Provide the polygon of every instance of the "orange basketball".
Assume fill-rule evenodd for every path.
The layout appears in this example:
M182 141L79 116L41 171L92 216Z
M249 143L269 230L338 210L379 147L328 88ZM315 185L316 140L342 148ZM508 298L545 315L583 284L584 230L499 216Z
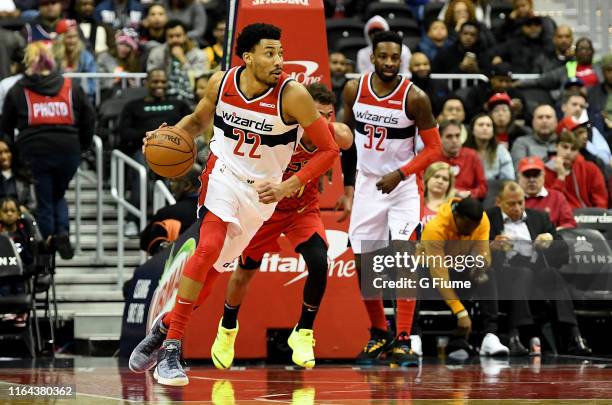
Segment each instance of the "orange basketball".
M195 161L197 151L192 137L187 134L184 130L176 127L169 126L157 130L148 140L145 150L145 158L150 168L157 174L163 177L170 178L177 178L186 175L192 167Z

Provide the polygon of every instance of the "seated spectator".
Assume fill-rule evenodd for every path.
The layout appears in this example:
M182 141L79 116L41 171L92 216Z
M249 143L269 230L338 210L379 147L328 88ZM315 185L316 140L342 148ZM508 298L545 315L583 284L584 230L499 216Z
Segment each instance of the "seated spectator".
M545 54L539 55L534 63L539 73L544 73L565 65L568 61L573 60L574 56L573 41L573 33L572 28L566 25L562 25L556 28L553 38L554 54L555 57Z
M21 212L19 206L19 202L14 198L9 196L0 197L0 233L3 233L7 235L13 240L24 265L28 266L34 262L34 252L32 251L29 234L21 220Z
M140 249L145 251L150 255L154 255L163 249L168 244L174 241L197 220L193 212L196 212L198 199L198 192L200 185L199 177L203 169L197 163L186 176L181 178L170 180L170 189L176 200L175 204L161 208L160 210L156 212L142 232L140 238Z
M20 212L27 212L35 209L35 200L33 188L33 180L30 172L25 163L21 162L11 143L0 139L0 198L10 197L15 199L19 204Z
M455 193L454 185L455 177L449 164L444 162L434 162L425 171L423 177L423 184L424 208L423 215L421 223L424 227L437 213L440 207L454 197Z
M534 11L533 0L512 0L512 11L504 18L503 22L495 31L495 36L499 41L503 41L506 39L520 34L522 24L524 20L534 15ZM542 25L544 37L550 40L553 36L556 25L552 19L548 17L542 17Z
M488 72L489 82L482 82L472 88L467 94L465 101L467 119L471 119L476 114L487 111L487 102L495 93L505 93L511 97L511 107L515 117L524 117L527 106L525 98L519 90L512 88L512 72L509 64L503 62L492 66L490 71Z
M536 79L520 80L515 85L520 88L523 87L538 87L549 91L554 100L560 100L563 87L568 80L573 78L577 78L581 80L587 88L595 86L603 80L603 75L601 71L601 66L593 63L594 49L591 40L587 38L581 38L576 41L575 60L570 60L563 65L555 69L543 72L540 77Z
M226 25L227 25L225 20L218 20L215 25L212 34L215 40L215 43L204 48L204 52L208 60L210 70L221 70L221 64L224 52L224 48ZM332 55L341 55L344 57L343 53L336 52L331 54L330 55L330 68L333 62L332 59Z
M165 69L152 69L147 74L146 86L149 94L142 99L138 99L128 102L122 111L119 121L119 134L120 138L119 149L140 163L145 165L145 160L142 151L142 139L145 132L158 127L164 123L171 126L179 122L182 117L191 113L190 107L182 101L168 98L168 82ZM131 170L130 179L130 188L131 192L130 201L133 205L138 206L140 200L139 177ZM136 223L136 217L130 213L124 232L126 236L133 237L138 234L138 227Z
M337 117L343 113L342 109L343 104L342 93L347 80L345 76L347 72L347 58L342 52L333 52L329 54L330 74L332 89L336 97L335 109ZM340 121L342 119L336 118Z
M438 121L449 120L455 121L460 123L461 127L461 143L463 144L466 140L468 135L468 131L464 124L466 115L465 114L465 110L463 100L456 96L450 95L443 104L441 113L438 115L437 119Z
M424 53L417 52L412 55L410 62L410 69L412 76L411 81L429 96L432 106L432 111L435 116L442 111L442 107L444 102L450 94L450 91L446 82L441 80L431 80L431 68L430 61Z
M460 198L464 198L470 196L473 198L482 199L486 197L488 187L482 164L478 155L473 149L463 147L460 140L461 128L461 124L456 121L442 121L439 128L441 139L441 152L432 158L433 161L440 161L448 163L451 167L455 176L455 181L456 195Z
M153 3L148 6L139 27L140 45L144 51L144 57L148 56L148 52L152 49L166 42L165 28L168 21L167 12L165 6L159 3Z
M369 45L366 47L359 50L357 54L357 71L361 73L374 72L374 66L371 60L373 54L371 45L373 36L378 32L385 31L389 31L389 25L383 17L379 16L374 16L366 22L364 29L364 37ZM401 54L401 61L399 73L409 76L409 64L411 56L411 51L406 45L402 45Z
M520 137L516 139L511 149L511 154L515 168L522 158L529 156L537 156L544 160L548 159L548 157L555 154L556 150L556 140L555 131L557 124L557 120L555 111L553 107L549 105L540 105L533 112L532 126L533 132L529 135Z
M612 54L606 54L601 61L601 66L603 74L603 80L601 84L591 87L588 91L588 95L589 107L593 114L592 120L594 124L604 136L607 140L612 138Z
M98 55L109 50L109 43L112 38L113 33L111 27L100 23L94 18L95 4L94 0L76 0L74 12L70 18L76 20L78 24L84 41L89 51L95 55Z
M193 100L193 89L192 80L199 76L208 70L208 64L203 52L199 49L193 41L186 36L186 29L181 21L171 20L166 24L166 44L160 45L150 51L147 61L147 71L158 69L162 69L166 71L168 84L168 89L167 93L168 97L174 97L191 103Z
M579 152L580 143L572 132L566 130L557 138L556 155L545 164L545 184L548 189L554 189L563 193L572 208L596 207L603 208L608 208L608 193L603 175L595 164L586 160Z
M54 40L52 49L57 63L60 70L64 72L87 73L96 73L97 69L94 56L87 50L79 35L79 29L75 20L63 20L58 23L57 31L60 35ZM75 79L80 82L83 89L90 97L93 101L96 90L96 81L92 78L88 79Z
M97 68L99 73L136 73L141 72L141 68L138 51L138 35L134 29L126 28L117 32L115 36L115 46L107 52L100 54L97 59ZM109 79L101 82L103 100L113 95L115 91L121 88L121 79ZM135 87L140 84L128 80L127 82L129 87Z
M177 20L183 23L187 30L187 36L198 44L202 44L204 35L206 31L207 21L207 14L202 2L195 0L168 0L168 7L167 12L169 20Z
M417 46L416 51L424 53L430 61L435 59L439 51L450 45L452 41L448 36L448 30L443 20L432 20L426 30L426 34L423 35Z
M140 22L142 15L142 7L140 2L136 0L102 0L96 7L94 17L100 23L106 24L110 26L115 30L136 25Z
M532 209L536 209L544 211L548 214L551 221L558 229L576 227L576 222L573 215L571 207L562 193L557 190L544 188L545 178L545 164L539 157L533 156L522 158L519 163L518 170L518 182L525 194L525 207Z
M35 41L44 41L50 43L55 38L57 25L61 19L62 7L59 0L39 0L39 15L30 22L26 23L22 30L22 34L28 44Z
M531 135L530 129L516 123L512 109L511 110L512 101L510 97L507 93L494 93L489 99L487 103L487 109L493 121L495 136L498 143L505 146L510 151L515 140L522 136Z
M566 335L568 343L565 351L570 354L579 355L589 355L591 351L582 337L578 328L571 296L562 277L556 269L568 262L567 248L558 235L547 214L537 210L525 209L525 196L520 186L514 182L507 182L501 187L497 200L497 207L490 208L486 212L490 222L490 240L494 241L492 247L498 288L503 288L503 296L509 300L508 322L510 354L515 356L528 355L541 355L539 337L533 340L533 336L541 335L540 328L533 330L536 323L529 301L533 295L541 299L543 286L547 286L546 296L551 298L551 304L554 308L555 319ZM520 339L520 331L532 338L528 350L524 347ZM500 247L499 254L493 249ZM557 288L551 289L551 284ZM558 241L551 245L553 240Z
M484 15L476 15L476 8L474 4L471 0L452 0L446 9L442 9L439 18L443 20L448 30L448 37L452 40L457 38L463 24L467 22L471 22L477 26L479 41L482 45L484 49L489 49L495 45L495 39L492 33L489 29L490 23L486 24L483 23Z
M470 124L467 141L464 144L464 148L470 148L477 152L484 169L486 180L514 180L515 176L511 155L503 145L498 144L494 135L493 124L491 117L484 113L480 113L473 118Z
M448 46L439 51L433 63L433 73L476 73L487 72L490 67L488 51L481 45L478 35L479 28L474 22L466 22L461 26L458 37Z
M16 48L11 56L12 63L10 69L10 75L9 75L0 81L0 115L1 113L4 102L9 90L13 87L13 85L23 77L23 72L25 71L25 67L23 63L23 59L24 53L23 48Z
M53 56L47 46L40 42L33 42L26 47L24 62L26 67L25 76L12 87L5 101L0 126L0 130L13 141L18 130L16 146L20 159L28 163L33 175L37 202L36 217L42 236L46 239L54 235L54 243L62 258L71 259L73 254L69 239L69 221L68 208L64 194L81 161L81 153L89 148L91 144L95 125L95 116L93 108L79 85L75 85L68 79L64 79L57 69ZM56 108L59 114L39 114L40 109L46 111L51 108Z
M505 62L510 63L511 69L514 73L538 73L538 68L534 63L537 57L543 54L550 59L554 58L554 49L551 38L547 38L543 30L543 22L541 17L533 15L522 20L521 30L520 34L511 37L505 42L497 46L492 50L493 64L501 62Z
M600 159L604 166L612 166L612 153L606 140L596 127L590 126L587 110L587 98L582 92L565 92L563 99L563 103L561 108L564 118L569 120L562 121L567 126L563 127L561 124L557 128L557 134L565 128L572 132L576 128L581 127L583 131L582 130L578 140L586 142L586 145L582 145L580 149L585 149L588 154L595 156ZM573 126L570 130L569 126ZM588 158L586 160L593 160Z

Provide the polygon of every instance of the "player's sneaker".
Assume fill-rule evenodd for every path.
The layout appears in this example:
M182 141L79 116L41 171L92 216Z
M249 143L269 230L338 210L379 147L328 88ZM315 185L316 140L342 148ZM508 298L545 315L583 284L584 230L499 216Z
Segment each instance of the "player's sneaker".
M419 361L418 357L412 350L410 346L410 336L405 332L401 332L395 339L393 342L393 347L391 353L391 365L400 366L400 367L417 366Z
M135 347L130 356L129 361L129 369L134 372L139 373L144 372L154 367L157 361L158 352L167 334L167 329L163 326L162 321L163 317L167 313L163 312L154 321L149 334Z
M313 330L307 329L301 329L297 330L294 328L288 340L289 347L293 350L292 361L297 365L306 368L313 368L315 365L315 358L313 348L315 345L315 340L313 337Z
M159 349L157 366L154 372L154 377L160 384L172 386L183 386L188 384L189 380L180 362L181 354L181 340L169 339L164 341L160 350Z
M214 405L235 405L236 403L234 390L231 381L227 380L217 380L213 385L212 389L211 398Z
M238 322L235 329L227 329L222 326L222 318L219 322L218 331L214 342L211 348L211 357L216 368L221 369L228 369L231 367L234 357L234 344L238 331Z
M509 356L509 348L501 343L499 339L495 334L491 333L487 333L483 339L480 350L480 356Z
M373 363L381 357L391 347L392 339L391 335L386 331L380 330L372 327L370 339L360 354L356 357L356 363L359 364L368 365Z

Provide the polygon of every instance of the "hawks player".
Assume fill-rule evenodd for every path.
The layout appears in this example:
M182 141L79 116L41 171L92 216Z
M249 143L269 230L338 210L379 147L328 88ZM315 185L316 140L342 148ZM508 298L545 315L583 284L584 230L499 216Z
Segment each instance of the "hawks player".
M350 220L349 237L355 255L357 272L361 279L361 255L388 245L389 236L396 251L409 249L405 241L416 239L422 203L416 176L432 162L432 157L440 150L440 138L428 96L407 79L398 74L401 60L402 40L398 34L387 30L374 35L372 61L375 67L375 72L365 74L358 80L349 81L345 87L343 94L346 123L355 130L355 146L352 153L343 153L343 168L346 179L354 179L355 166L359 171L354 186L354 198ZM359 362L370 362L392 348L392 362L401 365L412 365L418 360L410 350L409 336L414 310L415 300L397 299L396 324L397 336L392 342L388 332L382 299L364 301L371 321L371 338L358 358ZM425 149L415 157L414 141L417 129L425 145ZM349 193L345 198L352 200L350 183ZM378 241L383 243L369 243L365 241Z
M288 342L293 351L292 359L297 365L311 369L315 364L314 352L313 325L326 287L328 266L327 257L327 244L324 227L319 210L318 189L316 180L303 185L296 195L282 200L278 204L272 217L260 228L245 251L241 254L239 266L233 273L228 284L223 316L219 326L217 336L211 350L211 356L216 367L223 369L231 367L234 356L234 343L238 330L237 318L239 309L247 290L248 284L260 266L263 256L267 252L276 252L280 250L277 239L283 234L288 238L296 252L302 255L308 269L308 274L304 288L301 315L297 324L290 336ZM307 88L314 100L317 110L329 122L332 118L335 101L335 95L322 84L314 83ZM285 179L291 177L318 153L316 146L304 135L284 175ZM354 140L350 129L344 124L335 122L330 124L337 144L343 149L348 149Z
M214 118L214 136L211 142L211 154L201 180L198 214L200 221L200 237L194 254L187 263L180 280L176 301L172 311L155 322L150 334L133 350L129 364L132 371L145 371L157 363L154 376L159 383L167 385L186 385L188 378L180 363L181 343L185 328L193 309L206 294L202 287L205 280L211 281L218 273L211 268L219 269L232 262L247 246L250 240L265 221L273 214L277 201L292 194L309 181L317 178L331 167L339 152L325 121L320 115L306 89L283 72L283 52L280 40L280 29L269 24L252 24L243 29L236 41L236 51L245 64L225 72L217 72L211 79L205 95L193 113L184 118L176 125L194 137L201 133ZM320 150L302 169L286 180L280 181L299 140L298 125Z

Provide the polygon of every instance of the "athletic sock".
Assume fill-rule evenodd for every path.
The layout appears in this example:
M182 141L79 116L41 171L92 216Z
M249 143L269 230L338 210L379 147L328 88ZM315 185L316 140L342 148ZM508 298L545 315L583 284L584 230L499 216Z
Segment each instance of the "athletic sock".
M177 296L176 301L174 307L172 311L172 316L171 320L170 325L166 339L174 339L181 340L184 334L184 332L194 306L194 302L185 299Z
M222 326L227 329L235 329L237 325L237 318L240 306L240 305L235 306L231 306L225 301L222 322Z
M364 300L364 303L369 316L372 328L375 328L383 331L387 331L387 322L385 317L384 310L383 302L380 298L379 300Z
M303 303L302 306L301 315L297 325L296 330L304 329L308 329L312 330L313 328L314 322L318 312L319 308L318 306L313 306Z
M406 332L409 336L410 335L416 302L416 300L412 299L402 299L396 301L397 308L396 313L396 324L397 336L402 332Z

